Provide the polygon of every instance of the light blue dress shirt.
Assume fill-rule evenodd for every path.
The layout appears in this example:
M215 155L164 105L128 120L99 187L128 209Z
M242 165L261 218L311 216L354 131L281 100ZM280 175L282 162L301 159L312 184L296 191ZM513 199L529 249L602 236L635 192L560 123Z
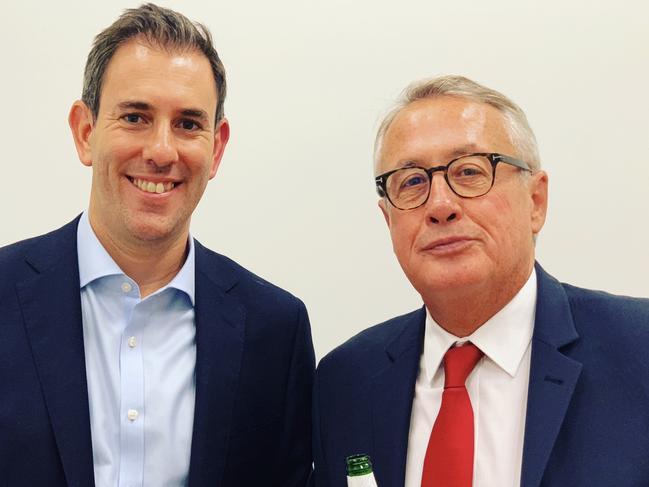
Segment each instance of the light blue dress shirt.
M139 286L121 270L98 240L85 212L79 222L77 236L81 300L95 480L96 487L178 487L187 485L194 412L195 392L194 372L196 357L194 309L195 265L193 238L189 238L189 252L183 267L169 284L144 299L140 298Z

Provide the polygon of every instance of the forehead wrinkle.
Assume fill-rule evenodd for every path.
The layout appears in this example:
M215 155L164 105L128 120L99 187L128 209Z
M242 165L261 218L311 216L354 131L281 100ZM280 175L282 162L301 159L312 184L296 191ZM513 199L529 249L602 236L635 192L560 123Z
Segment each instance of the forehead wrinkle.
M506 121L500 112L488 104L449 97L442 97L418 100L408 105L395 114L385 132L377 166L379 171L397 167L402 167L409 161L414 161L422 167L430 167L445 164L458 157L478 152L512 152L509 148L511 140ZM507 147L502 146L501 139L504 136Z

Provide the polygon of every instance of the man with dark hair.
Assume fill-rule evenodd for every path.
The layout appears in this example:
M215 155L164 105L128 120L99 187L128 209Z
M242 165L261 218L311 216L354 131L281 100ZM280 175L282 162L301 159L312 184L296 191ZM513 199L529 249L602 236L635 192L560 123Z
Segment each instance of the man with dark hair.
M396 256L408 280L421 296L424 307L365 330L323 358L318 367L314 389L314 452L316 487L345 487L345 457L356 454L369 454L378 487L639 487L649 485L649 358L649 300L617 296L560 283L535 262L535 238L545 222L548 197L548 176L541 168L535 137L522 110L504 95L461 76L446 76L413 84L380 126L375 143L375 183Z
M229 123L224 116L225 74L207 29L170 10L148 4L128 11L97 37L87 60L82 100L74 103L68 119L81 163L93 168L89 210L57 231L0 249L0 484L16 487L302 486L311 470L310 399L314 360L308 316L301 301L200 244L189 235L190 218L210 179L215 175L229 136Z

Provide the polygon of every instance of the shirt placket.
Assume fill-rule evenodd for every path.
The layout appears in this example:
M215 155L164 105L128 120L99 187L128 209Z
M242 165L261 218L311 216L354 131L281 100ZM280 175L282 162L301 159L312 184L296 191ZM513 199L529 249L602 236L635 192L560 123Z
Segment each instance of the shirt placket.
M145 303L140 300L137 286L127 280L120 285L125 299L126 326L122 333L120 343L120 455L119 472L119 487L142 487L143 483L144 455L144 425L145 415L144 392L144 374L142 342L143 330L146 317L145 312Z

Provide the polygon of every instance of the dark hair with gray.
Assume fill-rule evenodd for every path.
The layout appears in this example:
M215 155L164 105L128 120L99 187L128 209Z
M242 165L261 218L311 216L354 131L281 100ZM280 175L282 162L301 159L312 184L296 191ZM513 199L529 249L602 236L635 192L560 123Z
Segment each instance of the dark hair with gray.
M216 119L217 123L224 115L224 102L226 94L225 70L216 50L213 46L211 34L205 26L191 21L183 15L170 9L163 8L148 2L135 9L128 9L111 25L97 35L87 59L84 76L82 100L90 109L95 120L98 116L101 90L105 72L110 61L118 48L125 42L140 35L151 45L170 50L195 50L204 54L210 63L215 81L217 96Z
M540 158L536 139L524 113L521 108L508 98L499 92L481 85L463 76L448 75L440 77L418 81L408 86L402 93L396 105L389 111L380 124L375 141L374 150L374 161L375 173L379 168L380 154L384 136L397 114L408 105L418 100L443 96L455 96L490 105L502 113L506 122L509 136L512 144L518 152L517 156L527 162L532 170L540 170Z

